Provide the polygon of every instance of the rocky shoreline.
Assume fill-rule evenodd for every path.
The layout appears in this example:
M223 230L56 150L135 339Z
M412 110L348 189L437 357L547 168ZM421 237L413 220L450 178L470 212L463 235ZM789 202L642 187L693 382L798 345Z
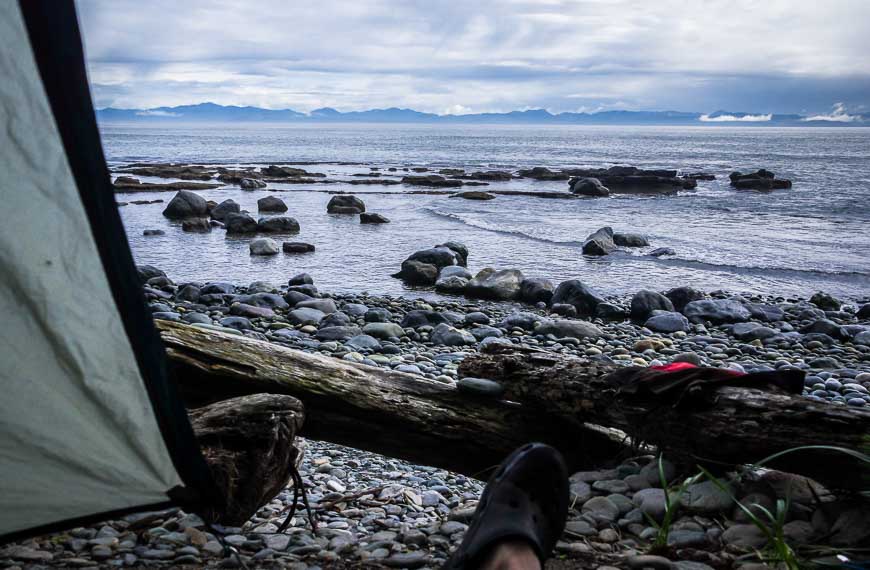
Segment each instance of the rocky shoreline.
M175 283L156 267L138 268L154 317L229 332L350 361L417 374L442 382L463 384L456 368L466 356L494 344L510 343L568 356L581 355L619 364L647 366L677 361L745 370L796 368L806 371L805 396L850 408L870 405L870 305L850 306L821 293L808 300L734 296L720 291L708 294L686 288L660 293L645 290L631 297L598 299L583 321L575 317L589 289L575 282L561 298L566 303L537 304L461 298L431 301L363 294L332 295L319 291L310 275L296 275L283 284ZM314 533L305 517L297 514L287 534L274 534L293 498L288 489L263 508L244 528L223 529L224 541L238 553L228 555L212 531L196 517L177 510L136 515L10 546L0 551L0 567L236 567L295 568L364 566L401 568L438 567L460 540L483 486L480 480L334 445L309 440L301 470L321 527ZM698 481L678 501L681 506L656 556L649 555L666 508L654 457L645 456L571 476L572 512L553 567L714 569L736 567L753 568L750 554L768 541L733 501L772 506L786 494L791 502L784 533L795 549L824 537L825 543L844 549L870 538L870 518L857 498L835 495L798 476L758 474L733 484L733 498L707 481ZM650 328L650 318L680 314L681 330L656 332ZM678 483L690 473L678 473L664 461L668 484ZM815 489L797 496L787 488L789 481ZM741 315L736 323L724 317L728 311ZM598 310L605 303L610 315Z

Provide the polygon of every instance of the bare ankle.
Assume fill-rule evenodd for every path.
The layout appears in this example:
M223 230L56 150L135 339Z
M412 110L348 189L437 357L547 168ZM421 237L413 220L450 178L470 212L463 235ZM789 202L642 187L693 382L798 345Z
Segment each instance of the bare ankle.
M541 565L534 551L528 543L520 540L514 540L501 543L494 547L481 566L481 570L541 570Z

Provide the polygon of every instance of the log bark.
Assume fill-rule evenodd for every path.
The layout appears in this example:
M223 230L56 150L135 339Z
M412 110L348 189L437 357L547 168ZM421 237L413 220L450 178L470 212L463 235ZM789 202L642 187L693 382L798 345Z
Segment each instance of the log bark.
M460 375L495 379L507 388L504 400L473 398L448 385L417 376L341 361L239 336L162 321L159 326L177 379L192 405L249 393L272 392L292 395L302 400L308 413L303 435L477 476L498 463L512 449L529 441L544 441L562 450L572 469L601 466L632 449L600 429L614 428L660 448L669 459L690 463L746 464L797 445L836 445L870 453L870 411L845 408L779 393L743 388L721 387L716 404L709 409L682 411L660 402L626 399L602 378L614 367L585 359L563 359L546 352L526 351L469 357L460 366ZM844 456L821 452L817 455L801 453L786 456L774 466L808 475L838 487L857 487L867 470Z
M225 503L211 506L202 513L210 522L230 526L240 526L254 515L260 507L268 502L286 487L293 467L301 456L300 449L294 445L295 436L302 426L305 413L298 399L286 395L256 394L217 402L201 408L188 411L192 425L203 454Z
M700 464L715 467L754 463L779 452L802 446L837 446L870 455L870 411L815 401L776 390L728 386L717 388L713 405L687 409L647 397L628 397L607 381L601 366L584 359L561 359L549 356L528 357L516 353L484 356L463 361L459 366L460 375L484 377L500 382L505 388L505 396L545 413L619 429L641 441L655 446L671 460L686 464ZM803 474L836 487L865 490L870 484L870 468L846 454L818 449L790 453L768 464L771 468ZM599 374L590 374L590 367L596 368Z

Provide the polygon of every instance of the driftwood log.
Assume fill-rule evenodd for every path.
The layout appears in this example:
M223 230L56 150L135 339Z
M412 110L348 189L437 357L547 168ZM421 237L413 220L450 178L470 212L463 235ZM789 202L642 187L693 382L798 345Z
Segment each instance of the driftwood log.
M225 504L215 505L201 513L211 522L229 526L240 526L254 515L261 506L269 501L285 488L291 476L291 470L300 456L300 451L294 444L295 435L303 425L304 413L301 402L292 396L269 394L256 394L222 401L189 411L192 426L204 456Z
M346 362L269 343L200 328L162 321L158 324L178 382L192 405L246 394L268 392L293 395L304 403L308 417L302 435L477 476L493 466L515 447L530 440L547 442L564 452L571 467L577 469L612 461L631 449L599 428L614 428L661 449L669 458L694 463L746 464L797 445L836 445L870 453L870 411L843 408L780 393L744 388L720 388L716 404L704 410L679 411L659 402L629 400L619 395L602 377L612 370L611 365L582 359L561 359L543 351L471 356L460 365L460 375L496 379L506 387L506 400L472 398L451 386L417 376ZM867 470L848 457L820 451L818 455L799 453L784 456L774 467L809 475L837 487L858 488Z
M547 414L618 429L661 450L672 460L687 464L697 463L720 467L754 463L779 452L799 446L836 446L870 454L870 411L814 401L775 390L728 386L717 388L713 405L678 409L672 403L623 395L601 374L589 374L591 363L585 359L565 359L542 354L532 358L513 353L481 356L463 361L459 368L460 374L497 380L505 387L505 396ZM786 454L767 465L772 468L804 474L837 487L864 489L870 487L870 468L848 455L827 450L808 450Z

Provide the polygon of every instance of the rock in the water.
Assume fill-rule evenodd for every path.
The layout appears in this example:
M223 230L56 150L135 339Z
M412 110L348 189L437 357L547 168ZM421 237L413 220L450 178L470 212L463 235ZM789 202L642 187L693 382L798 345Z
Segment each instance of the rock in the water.
M377 213L373 213L362 212L360 215L360 224L381 224L388 223L391 221L383 215Z
M512 269L500 270L495 270L491 268L485 268L469 281L464 292L467 296L486 299L501 300L509 300L516 299L520 293L520 287L523 280L523 275L521 271Z
M283 242L282 248L285 253L306 253L315 251L315 247L314 245L302 242Z
M654 332L671 333L680 331L684 332L690 330L690 324L687 318L683 315L677 312L662 312L651 317L645 321L644 326Z
M224 219L224 223L228 234L240 234L257 233L257 222L250 215L242 213L227 213Z
M464 267L467 266L468 256L469 254L467 246L461 243L453 241L449 241L434 247L445 247L454 252L457 258L457 264Z
M552 299L552 305L563 304L568 304L574 306L579 316L594 316L597 305L604 302L604 298L595 291L578 280L569 280L559 284L554 292Z
M207 202L204 198L193 192L188 190L180 190L172 199L164 210L162 215L170 219L182 219L192 217L205 217L208 213L208 206Z
M462 181L459 180L447 179L439 175L426 175L422 176L406 176L402 178L402 183L411 185L433 187L458 187L462 186Z
M276 241L270 238L258 238L251 241L249 247L251 255L259 255L263 256L268 255L276 255L280 250Z
M260 218L257 223L258 232L269 233L298 233L300 230L300 226L297 220L291 217L281 216L275 216L277 217L264 218Z
M143 236L157 236L164 235L165 231L164 230L156 229L147 229L143 230Z
M400 279L409 284L416 285L431 285L435 283L438 275L438 269L435 265L414 260L408 259L403 262L401 270L392 276Z
M646 237L642 235L633 233L617 233L619 232L613 234L613 241L617 246L626 247L642 247L649 246L649 243Z
M730 184L736 188L741 189L763 190L782 189L792 188L792 181L785 179L776 179L774 173L761 169L753 173L743 174L739 172L732 172L729 176Z
M617 247L613 240L613 230L609 227L603 227L587 237L583 244L582 249L584 255L603 256L615 251Z
M675 309L669 298L657 292L648 290L641 290L632 297L630 308L630 317L640 322L647 319L657 310L673 312Z
M663 247L652 250L649 255L653 257L672 256L676 255L676 251L674 249L667 247Z
M609 196L610 190L597 178L587 177L589 178L579 178L573 181L570 186L570 191L575 194L598 197L604 197Z
M454 250L446 246L437 246L432 248L416 251L409 256L406 260L416 261L432 265L439 270L445 267L455 265L461 265L459 262L459 257Z
M474 344L476 340L473 335L466 331L457 329L445 323L438 324L431 334L430 339L433 344L448 346L458 346L470 344Z
M518 174L523 177L531 178L537 180L552 181L567 180L571 177L567 173L555 171L553 171L546 167L534 167L530 169L522 169L518 171Z
M239 181L239 185L242 189L251 190L266 187L266 183L261 180L253 178L240 178Z
M258 207L258 211L263 212L280 212L278 213L286 212L288 208L284 201L275 196L268 196L258 199L257 203Z
M435 289L440 292L450 294L460 294L464 293L469 282L469 279L455 275L437 279L435 285Z
M335 214L359 214L365 212L366 208L364 202L358 197L354 195L335 195L330 200L327 206L327 212Z
M716 323L726 323L743 322L751 319L751 314L748 308L738 301L733 299L716 299L714 300L702 300L692 301L686 304L682 312L692 323L702 323L705 321L710 321Z
M542 278L524 278L520 287L520 292L519 299L527 303L532 304L540 302L549 304L553 296L554 286L550 280Z
M547 335L551 334L558 338L598 338L602 333L600 329L594 325L588 322L572 320L556 320L554 321L545 321L535 328L534 333L541 335Z
M488 192L480 191L466 191L464 192L460 192L451 196L470 200L485 201L492 200L497 197L493 194Z
M237 214L241 212L240 205L231 199L227 199L217 205L211 210L210 215L213 220L223 221L228 214L233 213Z
M211 227L208 220L209 219L196 217L197 218L188 218L183 220L182 225L182 230L186 232L204 233L211 232Z

